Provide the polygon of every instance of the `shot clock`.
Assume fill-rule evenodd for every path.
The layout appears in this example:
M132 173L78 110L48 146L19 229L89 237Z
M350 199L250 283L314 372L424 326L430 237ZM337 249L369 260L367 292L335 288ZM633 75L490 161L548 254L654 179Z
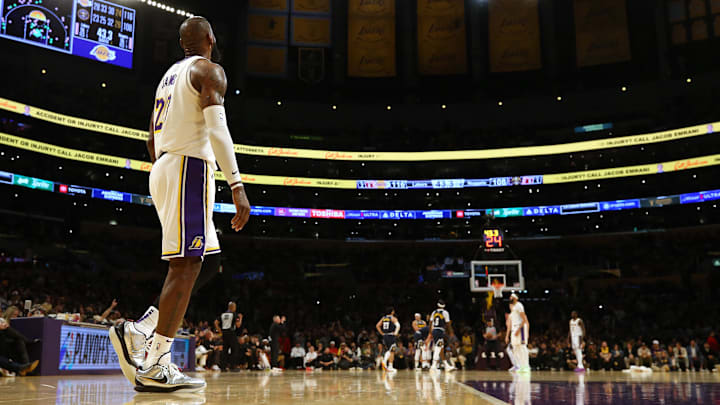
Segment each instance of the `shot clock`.
M500 253L504 252L505 248L505 242L504 237L500 229L496 228L488 228L483 230L483 247L485 252L490 253Z

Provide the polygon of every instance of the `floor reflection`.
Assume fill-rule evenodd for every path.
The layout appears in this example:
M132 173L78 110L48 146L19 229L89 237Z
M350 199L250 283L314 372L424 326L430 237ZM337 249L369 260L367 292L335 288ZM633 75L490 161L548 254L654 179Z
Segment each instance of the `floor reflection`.
M466 384L499 400L515 405L539 405L556 404L591 405L595 404L612 405L663 405L667 404L680 405L717 405L720 401L720 384L688 381L656 382L651 379L641 378L618 381L598 381L586 382L586 375L580 374L563 381L533 381L531 375L515 374L511 381L468 381Z

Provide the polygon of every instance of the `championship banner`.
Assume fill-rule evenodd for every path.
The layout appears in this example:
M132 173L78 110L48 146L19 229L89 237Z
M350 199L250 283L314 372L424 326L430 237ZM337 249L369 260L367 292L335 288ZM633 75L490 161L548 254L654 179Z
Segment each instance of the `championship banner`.
M509 72L535 70L542 67L538 5L538 0L494 0L489 2L489 32L490 66L491 72Z
M283 45L287 44L288 38L288 17L285 15L263 14L258 14L250 13L248 16L248 41L258 43L279 44Z
M465 13L463 0L417 0L417 12L418 16L429 16L433 17L442 16L453 16L460 15Z
M348 0L348 15L351 17L391 17L395 18L395 0Z
M425 75L440 75L463 74L467 72L467 57L464 0L442 0L438 1L420 0L417 5L418 19L418 63L419 73Z
M265 11L284 12L288 12L288 0L248 0L249 9L252 11Z
M292 0L291 12L295 14L329 15L331 12L331 0Z
M247 72L255 76L278 77L286 77L287 73L287 47L273 46L247 45Z
M581 67L621 62L630 60L631 56L625 0L574 0L574 10L575 20L577 65Z
M348 23L348 75L354 77L392 77L396 75L396 50L395 17L356 17L350 16Z
M331 46L331 19L324 17L298 16L293 15L291 21L291 27L292 37L291 44L295 46L304 46L327 47Z
M452 160L477 160L537 156L579 152L604 149L644 145L681 140L712 134L720 130L720 121L662 131L618 137L558 144L477 150L437 151L415 152L368 152L286 148L235 144L234 149L235 153L247 155L326 160L369 161L429 161ZM0 109L59 125L143 141L147 140L147 130L141 130L60 114L0 97Z
M693 20L691 26L691 34L692 40L704 40L708 38L708 29L707 24L704 19Z
M690 0L688 4L689 14L691 19L694 18L703 17L707 15L706 8L706 4L705 0Z

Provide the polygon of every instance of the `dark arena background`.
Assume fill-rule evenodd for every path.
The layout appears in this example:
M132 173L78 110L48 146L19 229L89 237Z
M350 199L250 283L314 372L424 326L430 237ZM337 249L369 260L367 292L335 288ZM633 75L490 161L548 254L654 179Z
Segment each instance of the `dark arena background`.
M255 0L229 1L169 0L0 0L0 404L312 404L720 404L720 321L720 0ZM143 323L148 305L160 306L160 323L166 311L185 307L161 295L169 266L161 257L163 232L149 187L152 155L146 147L150 119L158 142L162 108L155 92L166 71L184 57L177 30L186 18L207 17L217 38L212 57L226 72L225 112L251 215L241 232L232 230L233 192L216 162L214 220L223 253L206 256L186 313L172 343L168 371L202 380L203 390L147 393L139 377L151 364L131 368L136 384L123 377L124 352L115 346L113 331ZM156 339L147 341L148 360L151 356Z

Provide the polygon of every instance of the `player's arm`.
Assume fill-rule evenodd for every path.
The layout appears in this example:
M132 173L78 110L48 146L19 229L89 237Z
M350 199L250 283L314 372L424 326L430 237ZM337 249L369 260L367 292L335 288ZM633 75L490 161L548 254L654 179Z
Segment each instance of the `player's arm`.
M586 335L586 332L584 323L581 318L581 320L579 322L582 332L583 339Z
M218 65L204 59L200 59L191 66L190 73L191 84L200 94L200 104L209 133L210 142L216 159L232 190L233 201L237 212L231 221L232 229L238 231L242 229L248 221L251 209L242 182L234 152L232 138L228 129L224 105L224 97L227 87L227 80L224 70Z
M412 323L412 327L415 332L418 332L419 331L419 327L417 326L417 322L415 319Z
M394 334L395 336L399 335L401 327L399 322L397 318L393 316L392 319L393 322L396 328Z
M382 323L382 318L381 321L380 319L376 325L376 329L380 335L384 335L383 334L381 327Z
M155 152L154 137L154 118L152 113L150 119L149 134L148 139L146 143L147 148L151 162L154 163L156 160Z

